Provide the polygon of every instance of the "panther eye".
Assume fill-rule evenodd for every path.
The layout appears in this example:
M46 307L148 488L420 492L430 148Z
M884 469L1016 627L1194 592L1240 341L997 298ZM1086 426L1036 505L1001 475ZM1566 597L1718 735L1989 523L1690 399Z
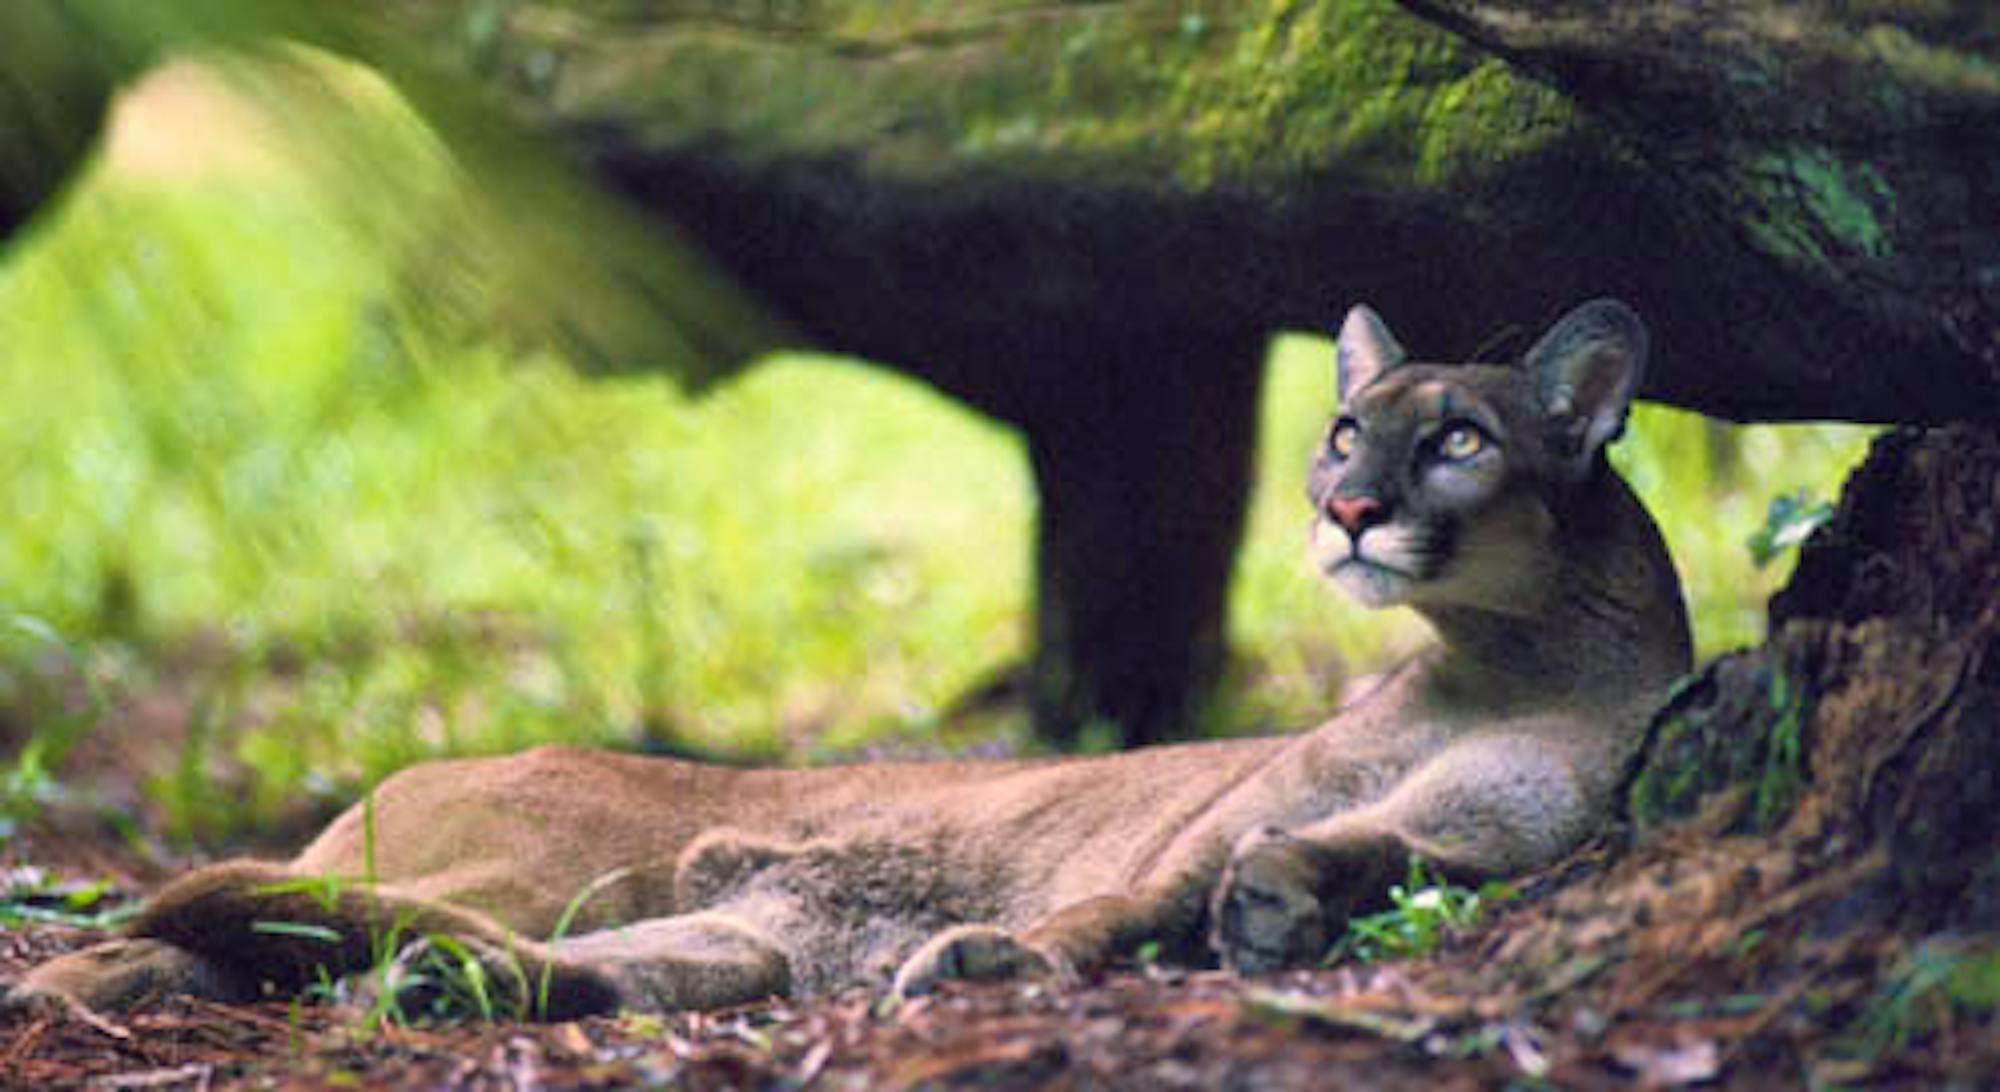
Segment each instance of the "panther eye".
M1343 419L1335 423L1328 436L1327 447L1335 456L1344 459L1352 455L1360 431L1357 423L1351 419Z
M1477 427L1469 424L1458 424L1446 430L1437 441L1437 450L1440 456L1448 460L1459 461L1471 458L1484 450L1488 442L1484 432Z

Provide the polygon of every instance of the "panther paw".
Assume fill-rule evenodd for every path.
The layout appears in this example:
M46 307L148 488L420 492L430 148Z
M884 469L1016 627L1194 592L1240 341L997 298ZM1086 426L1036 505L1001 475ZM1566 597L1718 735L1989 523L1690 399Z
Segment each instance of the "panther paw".
M1265 832L1247 841L1234 855L1220 883L1213 902L1211 944L1227 969L1241 973L1261 973L1316 963L1324 954L1330 941L1327 916L1319 894L1318 871L1300 844L1277 832Z
M905 998L933 992L940 981L1001 981L1053 976L1057 968L1053 960L1001 928L982 925L965 925L946 930L925 943L903 965L895 978L894 993Z

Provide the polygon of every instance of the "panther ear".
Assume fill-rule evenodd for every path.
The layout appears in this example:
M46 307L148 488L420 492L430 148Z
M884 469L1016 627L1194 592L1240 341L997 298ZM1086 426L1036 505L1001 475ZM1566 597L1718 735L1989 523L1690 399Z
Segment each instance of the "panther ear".
M1633 310L1617 300L1601 299L1582 304L1556 323L1524 357L1524 367L1556 448L1574 479L1581 479L1591 469L1596 453L1622 432L1629 407L1643 377L1648 345L1646 328Z
M1338 336L1337 363L1337 386L1342 405L1346 405L1352 395L1404 361L1405 353L1378 315L1366 304L1356 304L1347 313Z

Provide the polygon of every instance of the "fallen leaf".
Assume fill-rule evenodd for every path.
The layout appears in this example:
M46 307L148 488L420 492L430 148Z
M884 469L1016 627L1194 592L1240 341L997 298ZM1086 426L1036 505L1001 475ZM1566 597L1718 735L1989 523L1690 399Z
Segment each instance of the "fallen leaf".
M1699 1040L1692 1042L1668 1046L1640 1043L1622 1043L1612 1047L1611 1054L1618 1063L1633 1072L1640 1083L1657 1087L1672 1087L1712 1080L1720 1073L1720 1052L1713 1040Z
M1344 1030L1358 1031L1405 1043L1416 1042L1437 1028L1438 1020L1424 1016L1412 1016L1358 1005L1348 1001L1291 994L1270 990L1259 990L1246 995L1242 1003L1251 1015L1303 1020Z
M555 1028L552 1036L557 1046L571 1055L581 1058L589 1057L595 1049L595 1045L579 1024L570 1021Z

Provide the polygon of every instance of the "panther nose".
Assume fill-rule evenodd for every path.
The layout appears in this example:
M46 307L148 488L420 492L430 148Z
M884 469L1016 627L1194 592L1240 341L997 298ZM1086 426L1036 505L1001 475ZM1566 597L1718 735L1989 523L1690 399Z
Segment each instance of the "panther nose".
M1326 514L1352 536L1357 536L1370 527L1385 521L1387 517L1386 505L1377 497L1364 495L1336 495L1329 497L1325 505Z

